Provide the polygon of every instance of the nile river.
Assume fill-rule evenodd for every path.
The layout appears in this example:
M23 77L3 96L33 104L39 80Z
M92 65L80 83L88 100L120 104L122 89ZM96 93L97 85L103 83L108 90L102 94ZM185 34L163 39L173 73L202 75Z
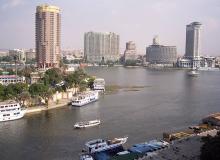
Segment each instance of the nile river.
M89 74L105 78L107 84L113 84L127 86L147 86L144 88L140 88L139 91L120 91L115 94L106 95L101 97L99 101L81 108L76 108L69 106L27 116L22 119L14 121L0 123L0 160L7 160L76 160L86 141L97 138L113 138L127 135L129 137L127 146L137 143L142 142L156 138L161 138L163 132L167 132L184 129L191 125L195 125L205 116L211 113L220 111L220 72L216 71L204 72L200 72L199 77L188 77L186 70L150 70L143 68L129 68L117 67L101 68L97 67L86 69ZM75 122L80 121L97 119L101 118L102 124L98 127L90 128L83 130L74 130L73 126Z

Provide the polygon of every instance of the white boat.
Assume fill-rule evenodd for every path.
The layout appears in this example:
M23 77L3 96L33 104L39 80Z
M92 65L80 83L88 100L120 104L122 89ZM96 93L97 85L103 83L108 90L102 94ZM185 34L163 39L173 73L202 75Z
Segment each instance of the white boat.
M80 107L92 102L93 102L99 99L99 95L98 91L90 91L86 92L79 94L75 97L73 97L72 102L72 106L76 106Z
M82 155L80 156L80 160L94 160L92 156L87 154Z
M112 140L108 140L98 139L90 141L85 144L87 152L89 153L93 153L100 152L113 149L121 146L125 143L127 142L128 137L123 137L125 138L115 138Z
M93 87L94 90L98 90L105 91L105 80L102 78L98 78L94 80Z
M191 76L198 76L199 74L196 70L192 70L188 72L188 75Z
M101 121L99 120L91 120L93 121L83 122L77 122L74 126L74 128L78 129L90 127L96 126L101 124Z
M10 100L8 101L0 102L0 121L6 121L19 119L23 117L25 113L25 110L22 109L19 103L15 101Z

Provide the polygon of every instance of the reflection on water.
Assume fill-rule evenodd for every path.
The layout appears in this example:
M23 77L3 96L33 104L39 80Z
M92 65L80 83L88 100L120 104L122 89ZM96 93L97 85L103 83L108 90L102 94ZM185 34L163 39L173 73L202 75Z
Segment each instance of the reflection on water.
M111 138L129 135L128 145L148 140L162 136L162 132L168 132L174 130L178 130L197 123L201 118L210 113L220 111L219 107L220 101L219 97L220 91L219 81L220 77L220 72L201 72L199 77L191 77L187 76L187 71L179 70L165 70L161 71L155 70L149 70L142 68L130 68L126 69L121 67L117 68L113 67L111 68L88 68L87 70L90 74L105 78L107 84L111 85L134 86L152 86L150 87L140 88L138 92L132 91L126 92L122 91L115 94L107 95L102 96L99 101L93 103L81 108L76 108L69 106L27 116L22 119L15 121L0 123L0 157L5 160L22 159L42 160L55 159L78 159L78 154L82 149L86 141L96 138ZM82 130L73 130L74 122L92 120L94 119L101 119L102 123L100 126Z

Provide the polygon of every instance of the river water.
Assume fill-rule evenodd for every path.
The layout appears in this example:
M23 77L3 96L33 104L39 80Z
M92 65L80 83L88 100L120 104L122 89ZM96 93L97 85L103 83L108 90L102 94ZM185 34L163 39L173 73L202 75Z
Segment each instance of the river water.
M188 128L188 126L197 124L205 116L211 113L220 111L220 72L200 72L199 77L191 77L187 76L187 71L183 70L151 70L144 68L133 68L113 67L105 68L95 67L86 69L89 74L105 78L107 84L114 84L126 86L147 86L144 88L140 88L139 91L119 91L118 93L101 97L99 101L80 108L76 108L69 106L27 116L22 119L14 121L0 123L0 160L44 160L77 160L79 154L84 146L84 142L97 138L113 138L127 135L129 137L127 146L137 143L146 141L157 138L161 138L163 132L175 131ZM74 130L73 126L75 122L80 121L97 119L99 117L103 123L100 126L83 130Z

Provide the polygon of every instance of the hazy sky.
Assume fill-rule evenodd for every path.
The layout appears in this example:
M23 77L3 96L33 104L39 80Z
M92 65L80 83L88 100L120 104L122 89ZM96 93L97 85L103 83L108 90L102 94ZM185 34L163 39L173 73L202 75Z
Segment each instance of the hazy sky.
M35 44L34 40L35 36L35 14L36 6L45 3L59 6L62 11L62 28L61 32L62 36L62 49L83 48L83 40L84 32L91 31L109 31L118 33L120 36L120 48L123 53L125 46L125 42L131 40L136 42L139 53L145 53L145 48L152 43L152 39L154 35L159 35L161 44L168 45L176 45L180 55L184 54L185 48L185 26L194 21L198 21L202 22L202 53L206 55L220 55L220 0L0 0L0 48L34 48Z

